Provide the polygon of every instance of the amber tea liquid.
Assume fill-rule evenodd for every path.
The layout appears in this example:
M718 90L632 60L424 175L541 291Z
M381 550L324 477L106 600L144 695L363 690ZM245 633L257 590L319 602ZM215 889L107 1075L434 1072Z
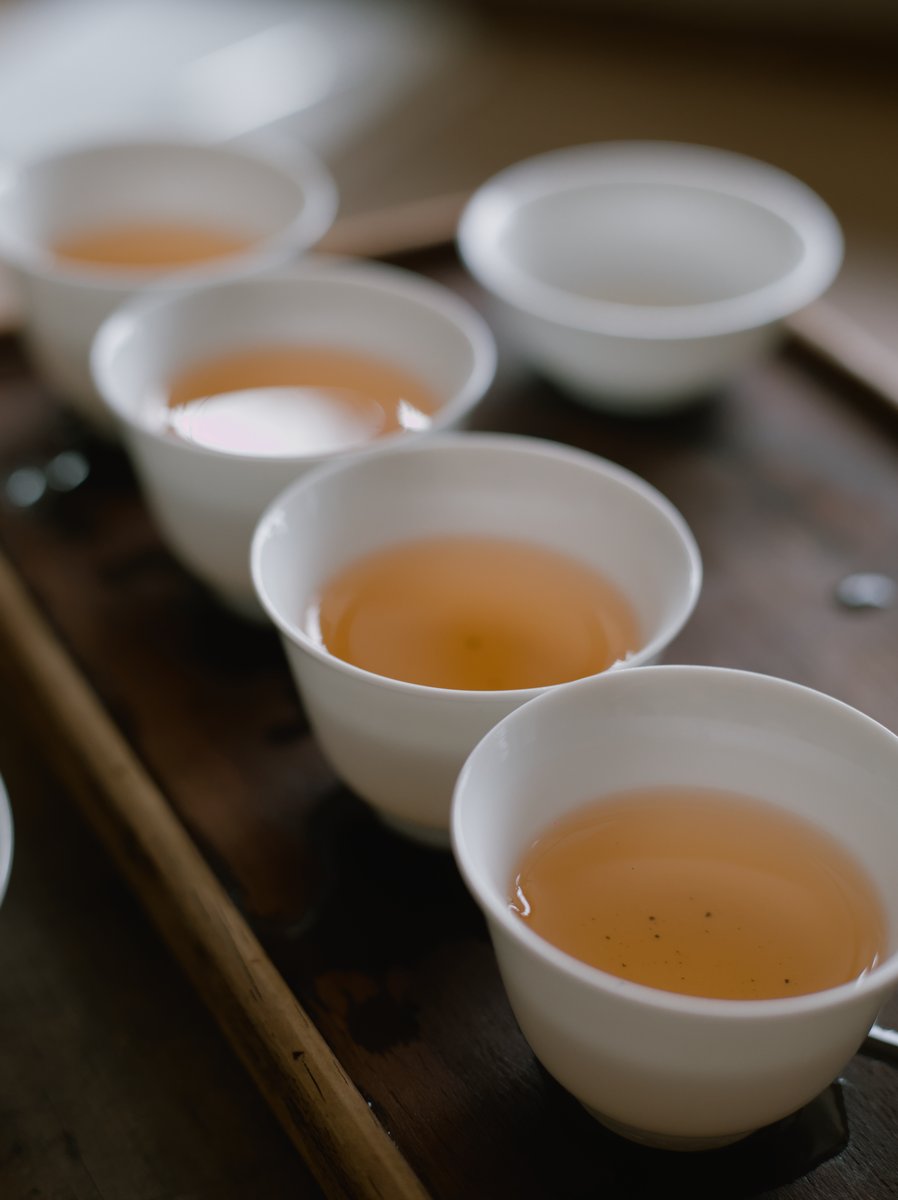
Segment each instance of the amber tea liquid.
M100 227L77 232L58 241L51 249L58 261L109 268L130 269L177 268L237 254L246 250L251 243L250 239L233 231L186 222L141 221L118 224L105 224Z
M423 382L400 366L373 355L335 347L297 344L256 346L217 356L189 367L171 381L164 399L169 433L200 446L225 452L261 455L308 455L334 452L400 430L419 430L428 427L440 401Z
M640 647L640 638L635 613L619 590L588 566L543 546L508 539L458 536L429 538L404 543L370 554L329 580L304 617L306 630L337 657L379 675L440 688L472 690L499 690L537 687L564 682L601 671Z
M570 955L612 974L656 988L698 996L755 1000L811 993L854 980L874 967L886 948L886 920L874 888L857 863L827 833L770 804L735 795L698 790L656 789L608 797L570 815L545 831L523 857L511 886L510 908L537 933Z

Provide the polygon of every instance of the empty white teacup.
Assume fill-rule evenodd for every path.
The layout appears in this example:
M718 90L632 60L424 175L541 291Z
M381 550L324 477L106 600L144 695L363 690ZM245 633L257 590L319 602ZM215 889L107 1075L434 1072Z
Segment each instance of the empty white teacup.
M797 1110L828 1086L858 1049L898 976L898 736L840 701L783 680L713 667L665 666L609 673L559 688L507 716L477 747L462 770L454 796L452 827L455 856L468 886L486 916L508 997L524 1035L547 1070L606 1125L636 1140L677 1149L702 1149L731 1141ZM659 786L735 791L774 804L830 834L855 858L880 897L889 932L879 964L856 980L825 990L781 999L737 1000L704 998L644 986L587 965L544 940L509 908L514 875L525 849L556 820L607 794Z
M278 629L314 734L336 773L390 825L420 840L446 845L452 789L459 769L475 744L499 719L546 688L482 691L432 687L375 674L332 655L307 626L305 618L310 601L333 574L367 553L405 541L450 535L509 538L569 555L614 583L634 608L642 636L638 650L621 665L637 665L656 658L682 628L697 601L701 579L700 557L691 533L673 506L651 486L626 470L586 452L539 439L475 433L407 441L404 448L358 456L312 472L285 491L267 510L253 538L252 573L259 600Z
M313 154L291 145L289 154L277 155L246 145L207 145L179 139L96 143L64 149L0 170L0 257L11 266L20 294L26 338L39 371L50 386L95 425L110 431L112 425L94 390L89 367L90 343L104 318L125 301L150 289L192 286L248 275L286 263L317 242L333 221L337 205L336 189L328 171ZM181 266L128 267L63 259L53 249L65 239L88 231L159 222L226 230L247 243L240 251Z
M722 385L773 345L782 332L782 319L819 297L834 279L842 260L842 237L838 222L826 204L803 183L773 166L722 149L673 143L638 141L597 143L550 152L513 165L483 184L468 203L459 226L459 249L470 272L494 295L519 350L543 372L588 405L632 415L672 410Z
M309 258L289 271L133 301L112 315L98 333L91 356L97 389L115 420L159 529L172 552L227 603L245 614L260 616L249 572L249 549L253 530L265 507L294 479L330 458L360 453L360 445L385 446L463 424L490 386L495 370L495 344L487 326L471 306L443 286L407 270L367 261L321 257ZM355 440L306 454L287 447L281 452L227 451L174 435L165 402L166 388L184 369L232 352L270 346L323 348L375 357L418 378L439 402L426 428L387 433L372 442Z

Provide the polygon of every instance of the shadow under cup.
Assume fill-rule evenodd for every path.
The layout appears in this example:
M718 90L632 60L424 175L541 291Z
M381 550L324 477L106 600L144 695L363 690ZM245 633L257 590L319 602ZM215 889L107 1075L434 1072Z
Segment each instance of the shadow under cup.
M454 793L452 824L453 848L465 881L486 916L503 980L518 1023L537 1057L554 1077L604 1123L634 1140L681 1150L721 1146L795 1112L826 1088L853 1057L898 977L898 798L898 738L871 719L827 696L780 679L711 667L661 666L607 674L565 686L517 710L482 740L465 765ZM859 980L817 993L772 1000L719 1000L661 991L612 976L571 957L540 937L509 910L508 897L513 874L525 850L552 822L608 793L655 787L694 787L736 792L773 803L829 833L859 862L879 896L889 932L883 961Z

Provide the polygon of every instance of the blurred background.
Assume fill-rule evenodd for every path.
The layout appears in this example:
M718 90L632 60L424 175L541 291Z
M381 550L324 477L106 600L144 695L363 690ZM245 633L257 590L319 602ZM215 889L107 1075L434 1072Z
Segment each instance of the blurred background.
M889 355L898 317L898 70L898 6L887 0L491 0L0 0L0 162L26 157L62 142L129 131L176 130L212 140L264 137L308 143L322 154L336 175L343 201L335 245L365 251L451 235L461 198L489 175L512 161L554 146L610 138L654 138L690 141L734 149L783 166L821 193L844 223L849 247L844 271L831 296L833 305ZM14 323L14 297L0 279L0 325Z

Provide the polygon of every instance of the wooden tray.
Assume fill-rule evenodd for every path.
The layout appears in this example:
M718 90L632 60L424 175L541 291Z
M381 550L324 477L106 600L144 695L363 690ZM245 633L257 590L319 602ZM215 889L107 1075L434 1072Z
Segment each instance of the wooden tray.
M678 1186L693 1197L882 1197L898 1195L898 1074L868 1043L829 1091L800 1113L729 1149L697 1156L640 1149L601 1129L545 1073L531 1057L507 1006L482 921L447 855L421 849L392 836L331 776L308 732L275 635L224 612L162 549L122 454L95 442L40 389L15 338L0 341L0 476L44 466L62 451L76 449L90 461L90 477L72 492L49 490L30 508L0 502L0 670L19 690L22 721L67 782L328 1194L366 1197L549 1198L654 1196ZM866 569L898 574L898 454L893 413L793 346L713 402L678 417L633 423L580 409L520 368L504 346L502 372L476 424L578 444L632 468L669 495L693 527L705 560L705 585L698 609L666 659L737 666L788 677L830 692L898 729L898 609L849 611L834 602L834 588L845 575ZM445 249L405 261L484 301ZM898 1024L898 1002L882 1018Z

